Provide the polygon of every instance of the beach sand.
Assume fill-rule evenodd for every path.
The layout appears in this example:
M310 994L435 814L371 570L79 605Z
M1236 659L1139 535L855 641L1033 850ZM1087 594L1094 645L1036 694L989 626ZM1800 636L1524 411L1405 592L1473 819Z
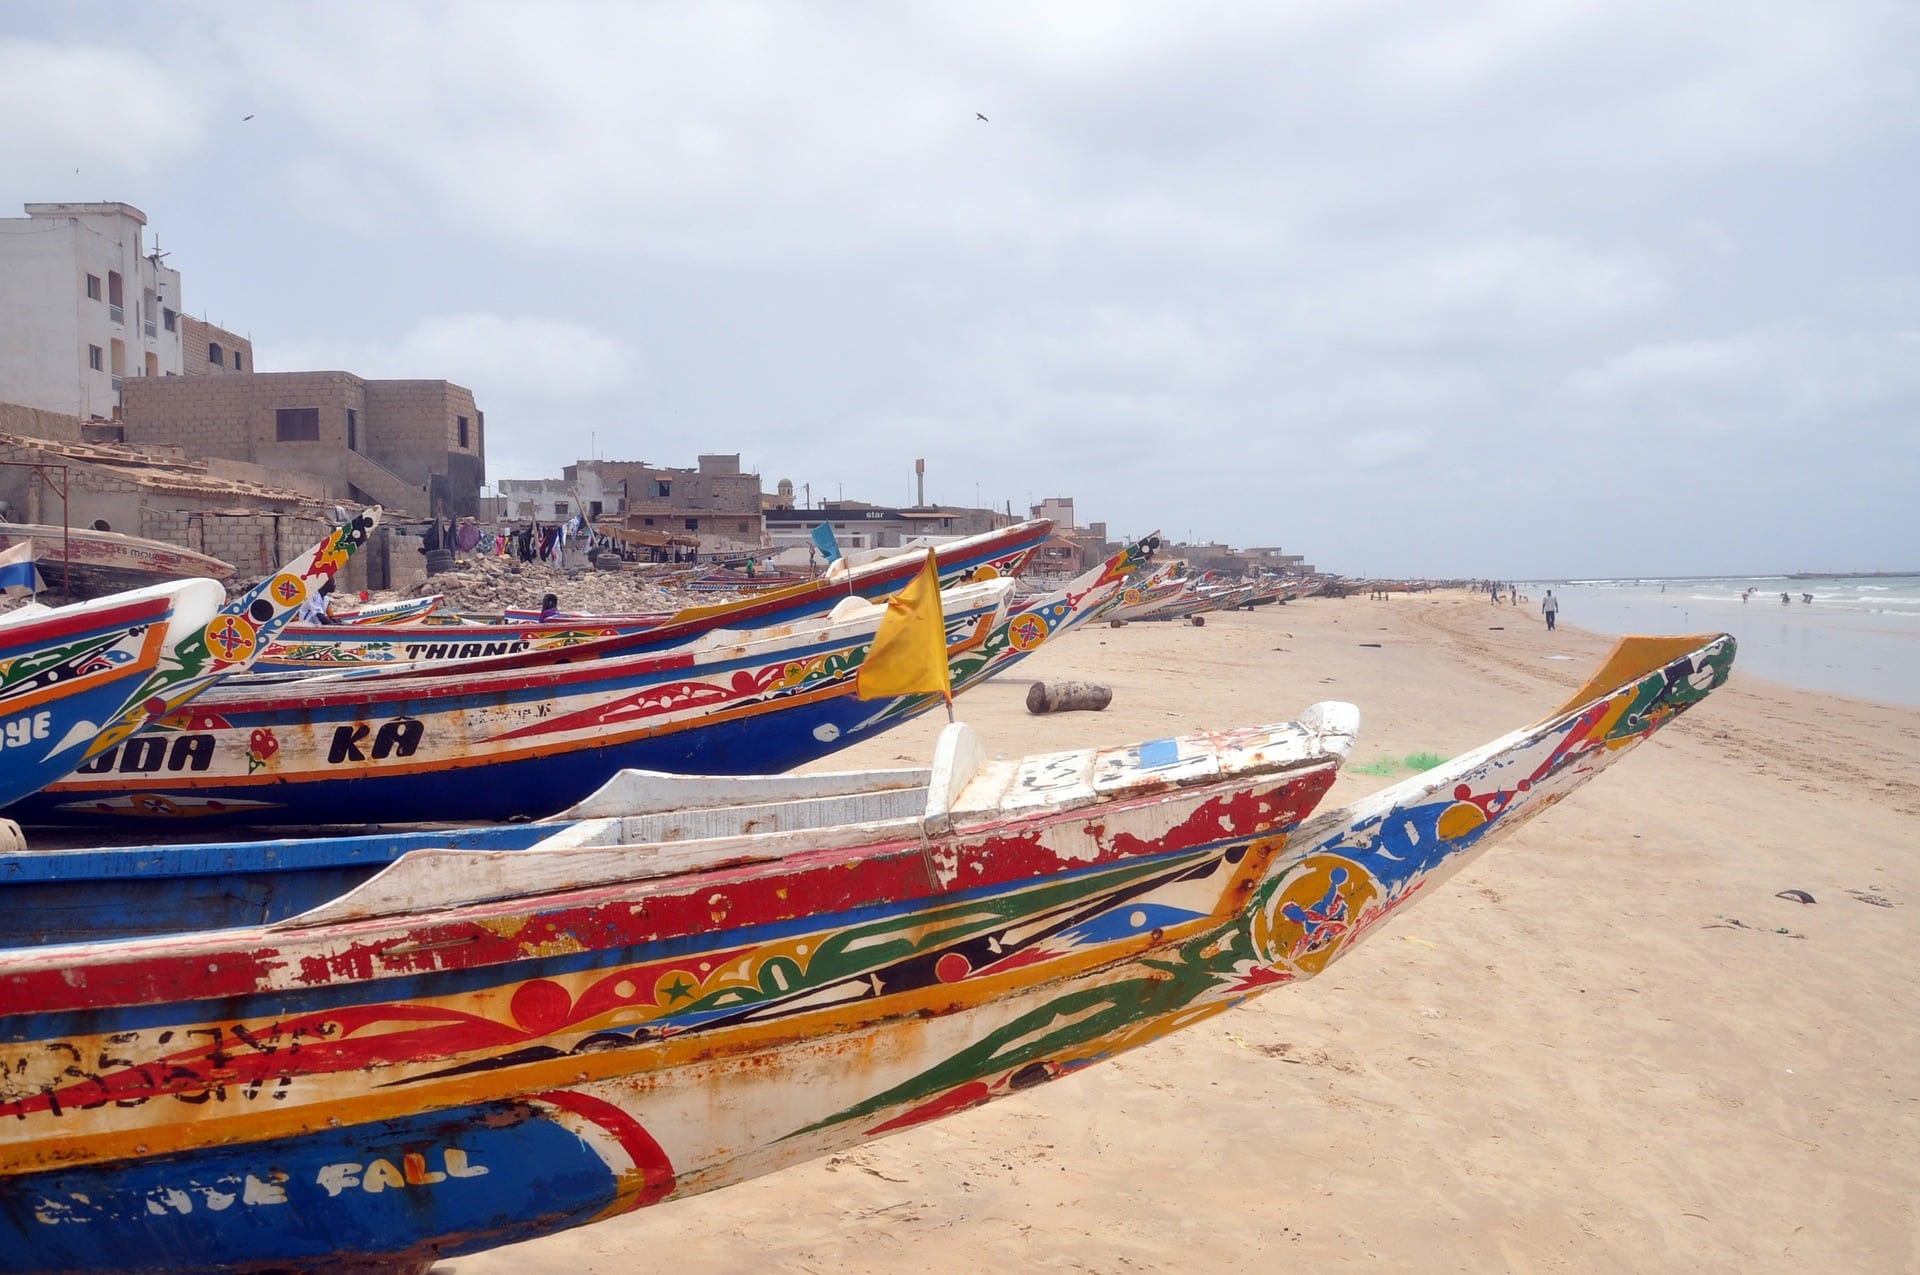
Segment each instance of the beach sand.
M1404 909L1318 979L1276 991L1156 1044L1007 1100L760 1179L545 1239L439 1264L440 1275L747 1272L1243 1271L1351 1265L1390 1271L1916 1271L1920 1254L1920 711L1800 692L1744 677L1737 663L1727 687L1417 905ZM1404 776L1408 754L1455 755L1547 713L1587 676L1609 641L1571 628L1548 635L1534 610L1441 593L1303 602L1187 623L1087 628L957 702L990 754L1015 755L1291 718L1317 699L1349 699L1362 708L1362 738L1326 809ZM817 765L815 770L925 763L940 722L931 716ZM1031 680L1096 679L1114 687L1108 711L1033 717L1023 707ZM1810 892L1813 906L1775 897L1788 888Z

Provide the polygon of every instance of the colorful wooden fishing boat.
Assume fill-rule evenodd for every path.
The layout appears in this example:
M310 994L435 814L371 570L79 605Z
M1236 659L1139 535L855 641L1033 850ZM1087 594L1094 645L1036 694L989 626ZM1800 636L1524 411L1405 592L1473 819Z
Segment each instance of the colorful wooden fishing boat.
M203 819L279 824L501 820L544 815L580 799L622 768L713 774L773 772L814 760L906 719L888 711L900 697L859 700L855 678L886 607L851 598L838 607L844 618L818 617L751 633L719 631L673 651L558 662L555 656L511 656L413 673L390 670L245 679L215 691L6 811L21 824ZM1004 614L1012 582L1004 579L952 589L944 595L950 660L983 643Z
M221 678L243 671L303 602L343 565L378 521L377 508L348 522L239 598L228 603L223 585L205 578L164 584L63 608L38 610L0 619L0 806L24 797L120 743L150 721L167 716Z
M1132 580L1102 608L1096 618L1122 623L1147 613L1185 589L1186 579L1175 574L1177 566L1169 563L1142 577Z
M825 613L848 595L877 600L902 588L920 568L925 551L864 555L843 570L832 570L818 579L735 601L688 608L668 616L569 616L553 622L517 620L485 625L398 624L367 630L315 625L293 625L273 644L257 666L260 671L322 670L382 664L451 663L518 653L567 650L572 658L585 658L590 644L593 656L671 649L718 629L750 629L778 625ZM1015 576L1051 532L1052 521L1032 520L935 547L942 585Z
M206 577L220 580L236 574L236 567L222 560L168 543L120 533L86 528L0 522L0 551L30 539L36 543L41 569L53 590L64 589L76 598L88 599L177 579Z
M100 730L117 718L131 696L140 689L168 646L204 626L224 600L224 590L213 580L192 580L167 583L57 609L29 607L0 617L0 805L31 792L75 768Z
M1728 676L1734 643L1721 638L1628 639L1594 680L1549 718L1340 810L1311 817L1358 725L1350 705L1316 705L1297 723L1002 762L986 761L963 724L946 729L929 772L734 780L626 775L527 848L414 849L338 896L297 898L304 911L250 927L166 929L165 908L144 937L0 950L0 1271L239 1270L361 1264L407 1269L741 1181L1056 1079L1324 969L1388 917L1707 695ZM241 854L227 868L272 874Z
M435 594L380 603L366 604L333 612L332 618L336 624L353 625L387 625L418 621L434 613L444 600L444 595Z
M1139 601L1117 608L1109 618L1124 622L1161 621L1186 618L1207 608L1208 600L1193 577L1174 577L1160 582L1143 594Z
M976 648L956 655L950 661L952 688L956 694L1005 671L1015 663L1097 614L1125 588L1129 579L1141 572L1159 545L1157 533L1123 547L1119 552L1051 592L1023 598ZM881 720L902 719L933 708L940 701L937 695L921 694L894 701L881 711Z

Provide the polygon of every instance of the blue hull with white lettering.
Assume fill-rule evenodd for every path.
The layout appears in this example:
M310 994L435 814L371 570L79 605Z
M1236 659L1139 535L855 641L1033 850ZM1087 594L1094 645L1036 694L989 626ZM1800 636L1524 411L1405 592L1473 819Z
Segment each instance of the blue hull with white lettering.
M617 1111L595 1112L571 1095L553 1095L576 1109L530 1098L255 1143L219 1151L157 1156L128 1164L98 1165L13 1177L0 1203L0 1272L128 1272L183 1269L182 1254L219 1254L222 1268L336 1266L376 1258L383 1267L405 1269L409 1257L390 1248L395 1235L435 1235L418 1262L475 1251L584 1223L614 1204L631 1163L607 1163L635 1133Z

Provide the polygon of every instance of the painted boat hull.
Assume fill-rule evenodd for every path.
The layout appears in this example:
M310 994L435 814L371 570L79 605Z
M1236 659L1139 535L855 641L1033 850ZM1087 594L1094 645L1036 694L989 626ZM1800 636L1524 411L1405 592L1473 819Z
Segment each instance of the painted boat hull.
M0 773L0 805L24 797L111 749L149 722L168 715L224 677L243 671L313 590L345 563L378 521L377 508L356 517L232 602L217 581L201 579L173 582L0 625L0 643L39 644L30 650L6 649L0 660L0 744L7 752Z
M1261 867L1331 783L1336 758L1314 747L1274 772L1220 783L1154 784L1098 811L1113 836L1091 843L1083 806L1045 812L1003 832L998 808L939 837L931 854L910 831L745 865L544 897L534 912L515 902L368 922L226 932L162 958L165 942L97 946L73 980L43 975L85 949L42 949L36 970L0 961L0 1051L11 1057L32 1033L51 1030L83 1053L113 1038L111 1064L90 1069L113 1095L97 1106L53 1069L54 1090L0 1106L0 1236L0 1269L140 1269L134 1253L159 1265L400 1258L479 1249L664 1198L682 1174L719 1171L738 1149L793 1131L792 1118L855 1129L832 1117L862 1085L834 1037L934 1015L941 1032L978 1030L1013 987L1080 972L1151 947L1165 930L1190 931L1238 903ZM743 1072L760 1062L842 1077L742 1142L761 1115L750 1110L676 1134L712 1058ZM190 967L201 972L195 993L219 998L213 1016L126 993ZM577 1086L598 1079L632 1099L651 1089L663 1124L652 1130L610 1099ZM145 1151L46 1162L49 1134L68 1147L123 1139ZM1129 751L1176 775L1189 757L1168 741ZM1057 784L1058 758L1038 758L1012 787ZM173 1045L208 1029L222 1042L190 1062ZM1232 742L1254 755L1286 734L1247 732ZM527 944L555 927L592 940ZM399 954L422 941L440 955L422 962ZM15 1092L34 1092L39 1072L11 1076ZM906 1055L883 1074L910 1080Z
M336 624L381 626L420 620L434 613L444 600L444 595L430 595L381 603L364 605L343 610L334 616Z
M311 679L261 688L227 687L110 751L7 811L22 823L104 823L191 819L270 824L473 821L541 817L581 799L622 768L717 775L781 771L830 754L932 706L926 696L859 700L854 683L883 609L875 607L854 620L797 625L784 635L677 652L612 658L471 677L467 669L411 678ZM980 645L1002 618L1011 581L998 581L947 594L950 659Z
M0 628L0 804L35 791L78 766L99 730L116 718L158 664L181 593L200 593L199 582L183 582L53 611L32 619L13 619ZM223 596L217 585L204 582L212 592L212 605L201 604L209 614Z
M43 576L56 589L66 586L75 598L96 598L169 580L203 577L221 580L236 573L236 567L219 559L159 541L90 529L0 522L0 551L29 538L36 543Z
M12 1088L0 1108L0 1269L81 1271L432 1259L486 1248L736 1182L1056 1079L1323 969L1384 920L1723 683L1734 647L1723 637L1691 640L1543 721L1339 811L1307 816L1331 777L1331 760L1296 747L1279 773L1207 775L1177 740L1170 758L1128 749L1135 769L1165 768L1165 788L1024 818L1011 814L856 846L451 912L342 914L261 930L0 956L0 1042ZM1062 761L1025 762L1007 791L1047 787ZM1282 747L1270 736L1239 741L1250 751Z
M821 615L849 595L875 600L901 589L921 567L922 556L892 554L846 573L762 593L741 601L691 608L669 616L571 617L557 624L509 614L509 623L470 626L423 623L383 625L374 631L310 625L292 627L260 658L258 672L328 670L365 665L434 664L558 652L575 658L673 649L718 629L767 628ZM1034 520L940 546L935 552L943 586L1016 575L1051 531L1051 521Z

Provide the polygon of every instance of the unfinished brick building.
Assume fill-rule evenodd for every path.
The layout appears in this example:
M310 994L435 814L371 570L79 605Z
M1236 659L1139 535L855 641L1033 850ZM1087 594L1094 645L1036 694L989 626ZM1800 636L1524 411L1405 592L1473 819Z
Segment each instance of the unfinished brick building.
M323 478L331 495L344 503L381 503L393 517L475 516L485 475L484 421L470 390L443 380L368 380L340 370L136 380L125 383L123 414L125 443L138 447L177 447L187 459L230 458Z

